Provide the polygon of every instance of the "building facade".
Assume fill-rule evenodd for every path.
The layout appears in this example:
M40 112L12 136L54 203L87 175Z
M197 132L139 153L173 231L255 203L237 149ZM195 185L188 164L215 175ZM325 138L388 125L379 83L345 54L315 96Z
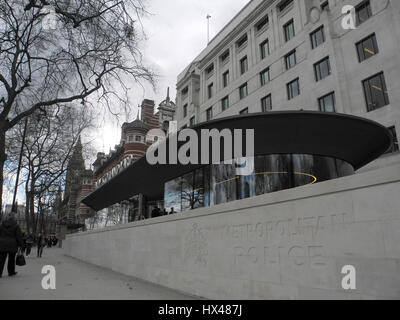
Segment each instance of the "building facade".
M400 48L400 21L398 14L400 7L399 1L323 0L252 0L211 40L208 45L178 77L177 88L177 111L175 116L179 129L213 119L247 113L294 110L309 110L350 114L376 121L390 129L394 137L393 147L384 155L361 170L365 170L400 163L400 156L396 132L400 132L400 84L397 80L400 76L399 52ZM346 15L341 12L344 5L353 5L356 29L347 30L342 27L342 22Z
M175 103L170 99L168 87L166 99L161 102L155 113L155 102L152 100L144 99L140 107L141 111L141 116L138 111L137 119L131 122L124 122L121 128L121 137L120 142L107 156L104 152L99 152L93 165L92 184L83 185L80 201L86 197L90 193L105 184L122 170L139 159L145 156L147 150L155 140L156 138L148 135L149 131L153 129L162 129L167 133L169 123L173 118L175 111ZM89 218L86 222L88 229L95 229L110 224L119 224L141 219L148 215L155 206L160 206L159 202L148 203L146 212L139 213L137 204L139 200L137 196L117 203L95 214L92 208L80 202L81 218ZM140 179L134 182L140 184Z

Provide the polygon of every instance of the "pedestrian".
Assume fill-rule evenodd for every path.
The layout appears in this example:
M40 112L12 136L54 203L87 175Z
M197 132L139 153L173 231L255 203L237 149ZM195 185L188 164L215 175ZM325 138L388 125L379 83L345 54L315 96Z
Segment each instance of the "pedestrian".
M45 236L40 233L39 234L37 240L37 257L40 258L42 257L43 249L45 247L46 243Z
M27 248L26 244L27 236L26 232L22 232L22 241L21 254L24 255L25 253L26 248Z
M28 257L30 255L31 249L34 243L34 237L32 233L29 233L27 237L26 238L26 256Z
M52 243L51 240L50 236L48 236L47 238L46 236L47 247L50 248L51 248Z
M19 247L22 247L22 239L21 230L15 219L13 214L7 214L4 219L0 226L0 278L2 275L6 259L8 259L7 269L9 276L13 276L17 274L15 271L15 258Z
M167 208L163 208L162 215L167 215L168 213L166 209Z
M174 208L175 207L171 207L171 210L169 214L174 214L175 213Z

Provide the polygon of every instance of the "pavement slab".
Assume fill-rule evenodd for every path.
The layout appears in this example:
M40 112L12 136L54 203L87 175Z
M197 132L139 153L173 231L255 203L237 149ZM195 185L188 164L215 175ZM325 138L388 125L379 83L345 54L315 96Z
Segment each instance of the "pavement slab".
M34 247L31 254L32 255L26 258L27 265L15 268L18 274L12 278L7 275L6 266L3 271L3 276L0 280L0 300L120 300L190 300L195 298L170 289L100 267L86 263L77 259L64 255L63 250L59 248L45 248L43 254L42 258L36 258ZM43 289L41 283L45 274L40 273L44 265L51 265L55 267L56 273L56 289Z

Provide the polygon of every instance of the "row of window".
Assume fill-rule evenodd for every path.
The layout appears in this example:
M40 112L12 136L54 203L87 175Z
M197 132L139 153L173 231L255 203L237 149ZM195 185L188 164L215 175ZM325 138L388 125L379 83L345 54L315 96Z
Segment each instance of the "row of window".
M323 30L323 26L311 34L311 39L313 48L325 41ZM287 70L293 67L296 63L296 50L293 50L288 54L284 57ZM268 38L259 45L261 59L265 59L270 53L269 48L269 43ZM287 41L294 35L294 27L293 20L290 20L284 27L285 32ZM240 59L239 64L240 74L242 75L249 70L248 60L247 56ZM269 67L260 73L261 85L264 85L269 82ZM222 83L224 88L228 86L230 79L229 69L222 74ZM207 95L208 99L212 98L214 93L214 83L210 83L207 87ZM213 71L213 64L211 64L206 70L207 74L208 73ZM229 56L229 50L223 54L223 58ZM247 95L244 93L243 97Z
M284 31L285 41L289 41L291 39L295 36L294 23L293 19L284 25ZM265 59L270 53L269 42L268 38L259 45L260 55L261 59ZM245 55L239 62L240 74L242 75L248 71L248 59ZM268 16L264 16L255 26L257 31L261 30L268 22ZM230 53L228 49L221 54L219 58L222 64L228 61L229 55ZM248 40L247 33L236 42L236 46L239 48L243 46ZM223 87L226 87L229 83L229 69L222 74L223 80ZM205 73L207 77L213 73L214 69L214 63L212 63L205 69ZM207 97L210 98L213 96L213 82L207 86ZM186 95L188 91L186 87L182 91L182 96Z
M358 53L360 63L379 52L375 36L374 34L356 44ZM356 20L357 26L367 20L372 16L372 12L369 0L365 0L356 7ZM322 80L325 76L330 74L330 69L329 58L326 58L314 67L317 81ZM325 42L324 26L321 26L310 34L311 44L312 50ZM284 37L286 42L292 39L295 35L294 19L292 19L283 26ZM296 51L294 50L285 56L286 69L289 69L296 65ZM268 39L259 45L261 60L270 55L269 43ZM269 22L267 14L255 24L256 32L260 30ZM243 74L248 70L248 62L247 55L240 60L240 73ZM288 7L294 0L285 0L280 2L277 7L281 11ZM223 88L229 84L229 69L222 74ZM247 33L236 42L236 46L240 48L248 41ZM221 62L225 62L229 57L229 48L220 57ZM213 97L213 82L207 88L209 98ZM211 74L214 70L214 63L205 69L207 75ZM188 86L182 90L182 97L188 93ZM328 1L320 5L323 10L328 6Z
M144 142L144 140L145 138L141 136L135 135L128 135L127 137L127 141L130 142Z
M332 92L320 98L318 98L319 110L323 112L335 112L335 94L336 93ZM267 112L272 110L272 98L271 93L261 99L261 112ZM393 138L393 142L391 148L385 153L393 153L399 151L399 146L396 131L394 126L387 128L391 131ZM206 110L206 121L210 121L213 117L213 108L211 107ZM229 108L229 101L227 96L222 101L223 108ZM239 114L243 115L249 113L249 109L250 108L246 107L239 112ZM193 126L195 123L195 117L193 116L190 120L190 126Z
M367 105L367 110L370 111L389 104L389 99L383 71L367 79L362 81L362 83ZM335 112L335 97L333 92L318 99L319 103L319 107L321 111L330 112ZM314 65L317 81L327 76L330 72L329 58L325 58ZM288 100L290 100L300 95L300 82L299 77L286 84ZM260 73L260 80L262 85L270 81L269 68ZM263 100L262 101L262 110L267 111L272 109L271 99L270 95ZM240 99L245 98L248 94L247 82L239 87L239 95ZM224 111L229 108L229 96L225 96L221 101L221 110ZM207 110L207 120L212 119L212 107ZM184 116L186 112L184 107Z

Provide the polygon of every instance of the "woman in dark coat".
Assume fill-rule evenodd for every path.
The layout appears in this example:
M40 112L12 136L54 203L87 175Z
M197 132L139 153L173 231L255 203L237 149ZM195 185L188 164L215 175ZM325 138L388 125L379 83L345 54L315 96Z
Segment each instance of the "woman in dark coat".
M7 256L8 256L8 262L7 269L9 276L13 276L17 274L15 271L15 257L18 250L18 247L22 247L22 241L21 230L14 218L13 214L7 214L4 219L0 226L0 278L2 274Z

